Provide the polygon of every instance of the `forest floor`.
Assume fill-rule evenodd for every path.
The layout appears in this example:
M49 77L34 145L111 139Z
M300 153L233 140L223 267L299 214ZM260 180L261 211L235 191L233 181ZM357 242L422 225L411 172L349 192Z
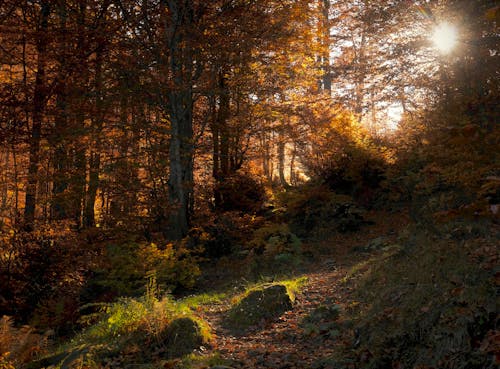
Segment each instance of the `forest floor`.
M374 255L371 253L358 253L353 250L358 246L364 246L374 239L382 236L395 240L398 234L408 223L408 217L403 212L390 213L378 211L370 213L367 218L375 224L363 227L359 232L344 234L334 234L326 240L304 244L304 249L309 249L314 256L302 267L303 273L295 277L306 277L307 281L296 297L293 310L286 312L276 321L263 323L259 326L254 327L245 335L235 335L223 326L222 321L228 309L227 301L210 305L201 312L202 316L210 325L214 333L214 342L206 354L210 355L216 352L233 368L257 368L294 369L324 367L318 364L324 358L328 358L337 350L344 350L350 346L355 346L357 338L348 317L341 316L338 321L339 333L331 338L329 327L322 328L320 323L316 329L308 330L302 322L316 309L324 304L334 304L340 306L341 311L347 311L351 305L356 304L353 294L355 279L347 277L352 273L352 268L360 265Z
M205 316L215 333L214 349L218 351L222 357L230 362L232 367L239 368L311 368L314 361L332 353L334 346L339 342L337 339L329 340L306 339L304 331L300 326L301 321L326 300L333 297L340 306L350 303L349 286L342 286L338 283L346 273L347 268L339 267L334 270L323 267L323 269L307 275L308 283L297 297L294 309L281 316L278 321L257 327L251 332L243 336L235 336L229 331L221 327L221 318L227 307L221 306L214 306L208 310Z

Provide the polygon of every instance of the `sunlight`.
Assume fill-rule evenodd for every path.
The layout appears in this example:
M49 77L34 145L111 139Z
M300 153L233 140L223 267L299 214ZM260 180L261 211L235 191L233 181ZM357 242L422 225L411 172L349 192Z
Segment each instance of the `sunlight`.
M447 23L440 23L436 28L432 36L432 40L435 46L439 50L444 53L448 53L456 46L457 40L457 31L454 26Z
M394 105L389 107L387 111L388 119L386 124L389 131L393 131L397 129L398 129L403 113L403 107L399 105Z

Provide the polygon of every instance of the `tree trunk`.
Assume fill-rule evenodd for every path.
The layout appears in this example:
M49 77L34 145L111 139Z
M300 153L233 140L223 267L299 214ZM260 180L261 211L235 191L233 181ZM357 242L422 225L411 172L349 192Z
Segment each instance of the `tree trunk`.
M295 172L295 161L297 153L297 144L298 143L294 142L292 151L291 155L290 164L290 172L289 170L290 184L292 185L296 185L297 183Z
M214 191L215 207L220 208L224 200L219 190L219 184L225 180L229 174L231 169L230 158L230 140L227 122L230 112L230 100L228 87L227 87L224 75L224 68L221 68L217 76L217 89L219 101L218 108L215 117L213 132L215 133L214 140L214 151L213 155L214 167L214 174L215 186Z
M330 0L323 0L323 5L322 12L323 22L322 33L323 39L322 43L323 49L322 61L323 77L323 87L324 91L328 92L330 97L332 90L332 79L330 61L330 31L331 33L330 26L329 12L330 10Z
M92 144L89 155L89 173L87 190L85 199L85 203L83 219L83 226L86 228L90 228L95 226L95 205L97 193L99 187L100 157L100 152L101 142L100 137L104 118L103 95L103 78L102 73L103 53L101 49L96 52L95 73L95 85L96 99L95 103L96 111L96 115L92 122L92 135L91 140Z
M167 232L168 237L174 240L180 240L188 234L193 198L193 66L192 45L190 45L189 32L191 32L194 25L194 16L192 0L163 0L163 4L167 6L170 16L169 22L166 26L170 62L169 67L172 78L172 85L169 89L167 110L169 114L171 128L169 152L170 165L169 182L169 201L170 205L169 228Z
M68 126L67 95L68 89L66 85L66 80L61 80L57 89L56 106L55 128L52 134L52 146L54 147L53 168L54 172L53 177L53 182L51 206L51 218L56 220L67 219L68 201L64 198L64 194L68 187L68 162L67 143L65 137L65 132ZM67 11L63 2L59 11L63 41L62 44L62 55L59 57L60 61L60 74L65 75L67 68L66 62L67 50L66 33L67 35L66 25Z
M283 129L284 128L280 129L278 133L277 151L278 157L278 171L280 184L284 187L288 187L289 186L287 182L286 183L285 172L285 152L286 142L284 136Z
M26 230L31 231L34 229L34 225L36 205L36 192L37 190L39 159L42 123L45 110L46 90L46 77L45 73L46 61L47 38L48 20L50 12L50 7L48 1L41 1L41 14L36 46L37 54L37 70L35 80L35 86L33 100L33 105L32 124L29 153L29 159L28 180L25 200L24 219L24 226Z

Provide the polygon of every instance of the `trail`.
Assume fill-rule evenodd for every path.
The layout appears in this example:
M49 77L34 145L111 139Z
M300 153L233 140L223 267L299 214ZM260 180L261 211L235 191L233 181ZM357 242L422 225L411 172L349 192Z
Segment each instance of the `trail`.
M306 332L301 324L302 320L323 303L340 305L344 312L353 301L351 295L354 287L351 281L342 281L354 265L370 256L368 254L358 255L351 252L352 247L364 244L375 237L391 235L395 238L396 230L406 224L404 218L394 214L380 224L369 227L356 234L336 236L335 240L330 239L326 243L334 242L335 246L328 255L323 254L309 266L310 272L305 273L308 281L296 298L293 310L286 312L276 321L262 324L243 336L235 336L222 326L221 322L228 308L227 302L211 306L203 313L203 318L207 320L212 328L215 338L211 352L218 352L222 357L230 362L232 368L281 369L297 369L312 368L314 363L329 356L342 345L346 348L355 344L354 334L343 322L343 313L339 319L341 330L338 336L333 338L328 336L328 331L322 332L321 328L316 332Z
M342 305L345 301L349 291L346 287L339 286L339 282L345 274L345 268L339 267L332 271L328 267L313 274L307 275L308 283L297 296L293 310L285 313L276 321L257 328L254 331L243 336L233 337L230 332L221 327L220 321L225 308L212 308L207 314L206 318L211 324L216 336L215 349L226 359L232 362L233 368L271 368L282 369L305 368L310 367L313 361L331 353L336 342L321 336L307 337L300 325L300 321L327 299L336 296L336 302Z

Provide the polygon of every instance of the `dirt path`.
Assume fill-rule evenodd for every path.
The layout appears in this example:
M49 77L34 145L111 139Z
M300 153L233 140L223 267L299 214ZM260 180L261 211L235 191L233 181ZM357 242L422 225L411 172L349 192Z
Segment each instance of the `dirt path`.
M328 299L328 305L339 304L344 311L351 301L351 287L349 283L342 283L342 279L356 263L368 257L368 255L355 255L350 252L352 247L361 245L376 237L383 236L395 237L398 230L406 223L399 215L395 214L393 222L389 219L378 226L372 226L362 232L328 240L328 244L335 244L334 252L327 255L321 255L310 267L311 272L305 274L309 281L297 296L293 310L285 313L277 321L265 324L242 336L234 336L221 326L221 320L228 308L227 304L214 305L204 312L204 317L212 327L215 337L212 350L220 353L223 358L231 362L232 368L279 369L303 369L312 367L313 363L332 354L339 345L349 346L354 344L355 338L353 332L344 327L337 338L329 338L327 332L318 331L313 333L305 331L300 322L315 309ZM322 247L316 243L313 247ZM344 318L341 313L340 322Z
M225 307L214 307L207 312L206 318L211 324L216 336L214 348L226 359L232 362L233 368L274 368L278 369L309 368L312 362L331 353L335 342L319 335L315 337L306 336L304 331L300 326L300 322L312 311L327 299L334 297L341 306L345 301L348 290L344 287L340 287L338 282L344 276L346 268L337 267L333 271L331 265L316 273L307 275L308 283L297 297L294 309L284 314L276 321L257 328L252 332L245 335L236 337L219 325Z

